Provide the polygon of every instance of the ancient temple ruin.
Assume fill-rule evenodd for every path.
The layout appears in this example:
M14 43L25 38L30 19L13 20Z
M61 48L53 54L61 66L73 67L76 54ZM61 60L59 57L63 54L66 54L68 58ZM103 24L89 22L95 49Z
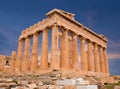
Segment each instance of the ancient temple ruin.
M85 73L85 74L88 72L100 74L109 75L108 63L107 52L106 54L107 45L107 41L108 41L104 35L100 35L92 31L88 28L84 26L80 23L75 20L74 17L75 15L71 13L63 11L58 9L54 9L46 14L47 18L22 31L22 32L18 40L18 46L17 57L15 52L12 53L11 60L10 70L17 73L21 72L27 72L25 73L32 72L38 72L45 71L60 70L69 71L74 70L78 72ZM38 57L39 51L38 53L39 48L40 48L38 44L39 42L39 35L41 35L42 33L42 43L40 55L40 64L38 65ZM51 50L49 53L49 46L48 42L50 37L49 38L48 34L50 31L50 29L52 33L51 38ZM50 58L48 59L49 54L51 54ZM29 49L32 47L32 50ZM78 49L79 50L81 51L79 53ZM80 41L78 44L78 40ZM80 47L77 46L80 45ZM32 46L31 44L32 41Z

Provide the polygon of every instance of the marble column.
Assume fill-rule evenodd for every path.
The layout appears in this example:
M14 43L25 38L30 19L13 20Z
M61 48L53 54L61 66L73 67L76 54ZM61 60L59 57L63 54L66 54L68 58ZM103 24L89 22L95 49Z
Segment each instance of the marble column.
M74 69L78 69L78 44L77 35L76 35L74 36L73 37L73 55L72 53L73 57L72 60L72 64Z
M103 49L100 45L100 51L99 49L100 54L99 52L100 56L100 72L103 73L105 72L105 68L104 61Z
M55 23L52 27L52 38L51 51L51 64L50 65L51 69L59 69L60 68L59 63L59 56L58 43L58 36L59 38L58 33L58 27Z
M20 41L19 39L18 47L17 60L16 58L15 71L17 72L21 71L22 64L22 60L23 48L23 44L24 40L22 38Z
M94 58L95 68L95 72L100 72L100 64L98 51L98 46L95 42L94 45Z
M38 44L39 34L37 33L36 32L33 36L33 41L32 52L32 56L31 63L30 70L33 71L37 68L38 64Z
M40 63L40 69L47 69L48 67L48 29L44 29L43 31L42 44L41 58Z
M68 38L68 34L67 30L63 29L62 28L62 32L61 41L60 39L61 44L60 53L61 53L60 58L60 65L61 69L69 69L69 45Z
M69 64L70 66L68 67L73 68L72 62L73 54L73 48L74 50L73 45L73 40L71 39L69 39ZM61 39L61 41L62 41L62 40Z
M106 49L105 47L103 50L104 55L105 67L105 73L108 73L109 74L108 61Z
M81 67L82 71L86 71L84 72L88 71L88 62L86 58L86 47L85 38L81 37L80 38L80 47L81 59Z
M90 71L94 72L94 64L93 51L93 45L91 41L88 41L88 71Z
M10 64L10 71L13 72L15 71L15 63L16 59L15 61L16 57L16 52L14 51L12 51Z
M24 54L23 66L22 71L24 72L28 72L29 70L29 64L30 52L30 37L26 37L25 41Z

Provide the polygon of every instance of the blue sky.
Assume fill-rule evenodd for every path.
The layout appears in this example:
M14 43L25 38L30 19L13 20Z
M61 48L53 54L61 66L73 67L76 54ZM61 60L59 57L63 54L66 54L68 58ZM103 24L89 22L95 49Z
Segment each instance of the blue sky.
M17 40L22 30L37 22L42 20L42 19L46 18L45 14L49 11L55 8L61 9L75 14L75 19L84 25L91 29L95 32L99 34L104 34L108 39L109 40L108 45L108 53L110 72L112 74L120 74L120 29L120 0L0 0L0 53L3 54L10 55L13 50L17 51Z

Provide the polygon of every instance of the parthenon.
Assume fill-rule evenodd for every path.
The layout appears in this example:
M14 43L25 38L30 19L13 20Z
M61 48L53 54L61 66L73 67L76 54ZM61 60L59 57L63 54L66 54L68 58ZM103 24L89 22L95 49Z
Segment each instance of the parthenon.
M94 32L80 23L75 20L74 18L74 14L57 9L53 9L53 10L47 13L47 18L22 31L21 35L19 36L18 43L18 47L17 56L15 52L12 53L12 54L10 67L12 71L17 73L22 72L32 72L41 71L48 70L46 71L57 70L64 70L69 71L74 70L85 73L89 72L109 75L108 61L106 49L107 49L107 44L108 40L107 39L104 35L100 34L100 35ZM39 36L42 35L41 49L40 56L40 65L38 62L39 54L38 50L40 49L39 44ZM51 41L51 48L50 46L51 51L49 51L49 46L48 41ZM50 32L51 29L51 37L49 37L48 33ZM49 57L49 53L50 55L51 53L50 58ZM33 48L32 49L32 50L29 49Z

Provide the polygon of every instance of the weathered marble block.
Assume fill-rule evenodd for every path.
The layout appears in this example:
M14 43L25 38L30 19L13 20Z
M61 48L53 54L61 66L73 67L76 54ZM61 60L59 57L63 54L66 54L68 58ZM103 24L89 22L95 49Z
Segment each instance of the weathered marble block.
M86 85L84 86L77 86L77 89L98 89L97 85Z

